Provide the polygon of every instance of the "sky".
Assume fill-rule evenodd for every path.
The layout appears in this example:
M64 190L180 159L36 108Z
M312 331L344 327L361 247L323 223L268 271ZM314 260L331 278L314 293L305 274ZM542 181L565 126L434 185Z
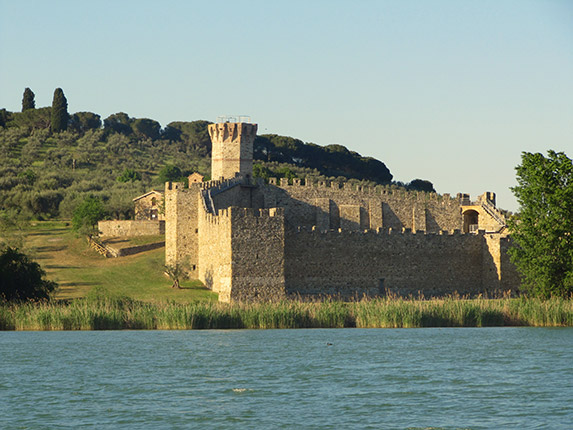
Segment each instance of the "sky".
M261 134L281 134L322 145L341 144L354 151L384 161L397 181L408 182L417 178L429 180L440 194L470 193L473 198L486 191L496 192L498 206L515 212L519 207L509 188L516 185L515 172L523 151L547 153L550 148L573 157L573 0L402 0L174 1L123 1L0 0L0 107L19 112L24 88L30 87L35 94L37 107L50 106L55 88L63 88L70 112L89 111L104 117L123 111L132 117L157 119L165 127L170 121L217 120L218 116L249 115Z

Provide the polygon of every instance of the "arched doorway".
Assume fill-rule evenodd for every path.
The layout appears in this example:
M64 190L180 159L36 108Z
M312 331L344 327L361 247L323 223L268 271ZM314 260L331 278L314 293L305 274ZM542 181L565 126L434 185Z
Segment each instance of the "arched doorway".
M468 210L463 213L463 233L473 233L478 231L479 221L479 213L474 210Z

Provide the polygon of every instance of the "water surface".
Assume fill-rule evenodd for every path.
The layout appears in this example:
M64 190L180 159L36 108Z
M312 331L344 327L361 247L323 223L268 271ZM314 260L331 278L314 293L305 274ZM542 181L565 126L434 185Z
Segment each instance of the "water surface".
M0 427L4 429L151 429L174 428L262 429L364 429L397 428L492 429L506 428L527 429L571 429L573 424L573 328L425 328L421 329L333 329L295 330L171 331L31 332L0 332Z

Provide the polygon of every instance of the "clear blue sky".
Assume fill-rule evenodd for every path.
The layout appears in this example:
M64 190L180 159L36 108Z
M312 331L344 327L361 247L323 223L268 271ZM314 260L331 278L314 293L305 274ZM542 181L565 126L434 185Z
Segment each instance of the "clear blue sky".
M515 185L515 170L522 151L544 152L551 148L573 156L573 0L505 0L461 1L457 0L301 1L62 1L0 0L0 107L19 112L24 88L29 87L36 93L36 106L50 106L54 89L61 86L67 98L70 112L91 111L105 117L116 112L158 120L163 126L172 121L204 119L214 121L220 115L247 114L259 125L259 133L285 134L322 145L336 143L385 162L396 180L429 179L440 193L469 192L473 197L485 191L496 191L500 207L516 211L517 205L508 187Z

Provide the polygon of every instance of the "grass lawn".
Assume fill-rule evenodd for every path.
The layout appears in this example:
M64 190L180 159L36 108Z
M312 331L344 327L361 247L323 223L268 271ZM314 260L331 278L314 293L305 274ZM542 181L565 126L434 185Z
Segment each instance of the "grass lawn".
M120 258L104 258L89 247L85 238L77 238L66 221L47 221L45 222L33 222L26 234L26 252L30 253L31 257L40 264L47 273L49 279L59 282L59 289L55 298L64 299L83 297L94 287L101 287L115 294L128 296L142 301L173 301L181 303L187 303L198 300L217 301L217 295L206 288L198 281L183 281L181 290L172 290L170 279L163 274L164 256L164 248Z

